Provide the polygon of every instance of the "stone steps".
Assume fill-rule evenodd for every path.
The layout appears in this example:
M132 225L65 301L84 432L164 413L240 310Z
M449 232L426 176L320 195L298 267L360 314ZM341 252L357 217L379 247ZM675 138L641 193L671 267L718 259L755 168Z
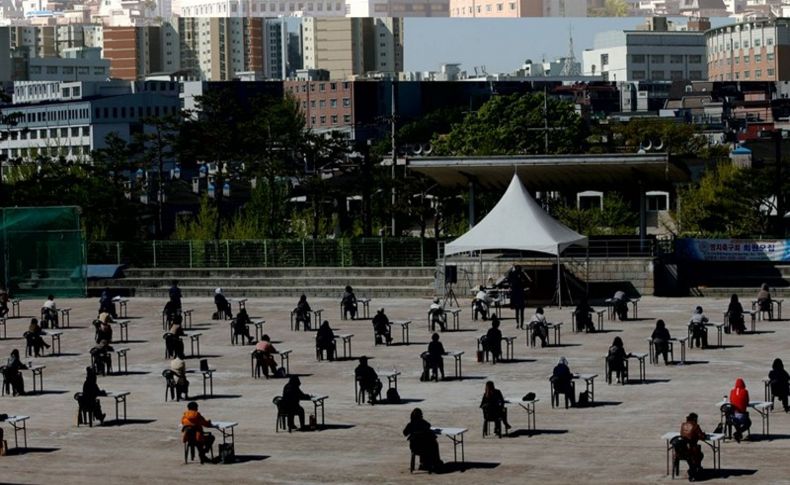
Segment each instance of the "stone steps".
M377 277L434 277L435 267L348 267L344 268L326 267L297 267L295 268L128 268L123 271L126 278L145 277L176 278L203 278L215 276L221 277L318 277L322 276L333 277L352 277L356 276Z
M723 298L728 298L733 294L737 294L744 301L748 299L750 301L755 298L759 288L756 286L751 287L696 287L691 289L692 295L697 296ZM775 298L790 298L790 287L771 287L771 295Z
M334 298L339 300L342 294L342 289L335 286L329 287L321 287L317 286L301 287L233 287L223 288L225 294L229 297L290 297L297 299L302 294L306 294L310 298ZM431 298L435 294L433 287L417 286L389 286L385 287L373 287L369 288L355 287L354 291L358 298ZM146 288L127 288L127 290L133 290L133 295L139 297L147 297L168 298L168 287ZM180 287L183 297L213 297L214 288L198 287ZM98 292L104 287L95 288L90 294ZM124 293L123 289L111 287L115 291Z

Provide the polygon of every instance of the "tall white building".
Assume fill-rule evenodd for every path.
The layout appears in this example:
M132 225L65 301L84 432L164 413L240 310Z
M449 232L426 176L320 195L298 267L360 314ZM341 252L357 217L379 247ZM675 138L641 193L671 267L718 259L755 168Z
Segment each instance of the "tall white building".
M449 16L449 0L345 0L347 15L351 17L445 17Z
M300 0L296 1L292 0L179 0L173 3L173 14L183 17L262 17L295 16L342 17L346 15L346 9L345 0L320 0L308 1Z
M638 81L642 80L665 81L681 79L694 80L707 80L707 61L705 36L704 32L690 31L611 31L597 34L594 39L593 48L583 51L583 75L601 75L605 81Z

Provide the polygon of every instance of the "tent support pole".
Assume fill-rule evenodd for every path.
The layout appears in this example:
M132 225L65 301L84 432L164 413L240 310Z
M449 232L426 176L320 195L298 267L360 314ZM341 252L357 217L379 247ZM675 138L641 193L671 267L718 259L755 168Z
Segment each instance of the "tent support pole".
M483 261L482 250L480 250L479 253L479 268L480 276L479 276L481 284L485 285L485 281L483 271Z
M558 246L557 263L557 287L558 301L559 307L561 310L562 306L561 285L561 270L560 261L559 248Z

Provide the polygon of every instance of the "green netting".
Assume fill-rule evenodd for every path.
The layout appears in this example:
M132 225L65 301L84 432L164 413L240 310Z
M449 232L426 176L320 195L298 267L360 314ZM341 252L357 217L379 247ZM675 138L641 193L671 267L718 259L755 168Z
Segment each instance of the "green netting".
M0 209L0 244L2 248L2 276L13 297L27 298L44 297L49 294L59 297L84 297L86 293L86 271L83 236L80 226L79 211L78 207L27 207Z

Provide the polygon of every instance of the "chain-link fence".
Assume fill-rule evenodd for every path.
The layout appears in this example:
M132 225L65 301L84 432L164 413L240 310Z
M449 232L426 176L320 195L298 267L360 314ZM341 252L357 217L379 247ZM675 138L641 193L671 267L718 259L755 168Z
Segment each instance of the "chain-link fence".
M434 239L406 238L356 238L352 239L317 239L235 240L195 241L89 242L87 251L90 264L125 264L136 267L187 268L248 267L410 267L433 266L437 257L437 244Z

